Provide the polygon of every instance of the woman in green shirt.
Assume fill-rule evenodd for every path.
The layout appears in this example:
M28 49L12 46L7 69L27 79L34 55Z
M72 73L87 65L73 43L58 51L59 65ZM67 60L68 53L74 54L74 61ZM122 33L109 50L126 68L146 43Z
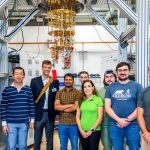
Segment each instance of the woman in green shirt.
M99 143L101 135L100 132L100 128L101 130L100 124L102 120L103 116L103 103L102 99L96 96L95 93L95 87L92 81L91 80L87 80L83 82L82 87L82 91L84 95L84 97L81 103L80 107L78 107L76 115L76 119L80 134L79 135L80 140L82 147L83 150L98 150Z

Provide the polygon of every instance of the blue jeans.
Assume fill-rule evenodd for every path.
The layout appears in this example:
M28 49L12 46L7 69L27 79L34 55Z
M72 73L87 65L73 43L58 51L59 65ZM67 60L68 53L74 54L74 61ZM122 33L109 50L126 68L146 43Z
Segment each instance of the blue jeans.
M43 116L41 121L36 121L35 124L34 140L34 150L40 150L41 141L43 134L43 130L45 126L45 133L47 141L47 147L46 145L47 150L53 150L53 136L54 126L54 122L50 122L48 118L48 112L43 112Z
M7 150L16 150L16 146L18 143L18 146L19 150L27 150L27 144L28 130L29 124L27 123L8 123L8 130L7 145Z
M68 137L70 139L72 150L78 150L78 130L77 125L68 125L60 124L58 127L58 131L60 142L60 146L61 144L60 150L67 150L68 141Z
M139 150L140 148L140 129L137 123L138 122L130 122L132 123L128 125L128 126L124 128L120 128L115 125L116 124L112 122L111 121L109 130L110 132L110 138L112 142L114 150L123 150L124 148L124 138L126 138L127 144L129 148L129 150Z

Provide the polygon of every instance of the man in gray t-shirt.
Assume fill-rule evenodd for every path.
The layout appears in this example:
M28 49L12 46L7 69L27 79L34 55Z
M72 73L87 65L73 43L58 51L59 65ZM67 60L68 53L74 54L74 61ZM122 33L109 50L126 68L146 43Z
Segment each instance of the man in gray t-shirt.
M141 92L138 98L138 104L137 102L138 107L137 112L138 110L138 118L137 116L139 124L142 131L142 140L143 138L142 145L142 149L145 150L150 150L150 86L148 87Z

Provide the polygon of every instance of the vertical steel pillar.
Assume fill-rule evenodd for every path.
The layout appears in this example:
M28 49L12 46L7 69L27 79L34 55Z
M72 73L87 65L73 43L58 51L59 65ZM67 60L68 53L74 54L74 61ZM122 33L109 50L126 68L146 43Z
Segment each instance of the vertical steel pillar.
M127 31L128 20L126 14L125 16L125 12L124 14L123 12L119 10L119 14L118 17L119 15L118 22L119 28L119 32L120 36L123 32ZM123 47L122 49L119 42L119 47L120 59L119 57L120 61L125 61L126 63L127 59L127 47L123 49ZM131 4L131 0L124 0L123 3L124 1L127 6Z
M138 19L137 30L137 40L136 44L137 48L137 59L136 63L137 77L137 82L139 82L143 87L147 87L149 83L148 74L149 56L149 45L148 34L149 30L148 25L149 25L148 14L148 0L137 0Z
M7 47L7 43L3 41L0 41L0 103L1 101L1 97L2 99L1 95L2 91L3 91L4 87L8 85L8 56ZM6 35L7 26L1 27L2 24L4 20L0 20L0 26L2 29L1 31L0 29L0 34L4 36L5 35ZM0 136L0 142L1 142L3 141L2 136L1 134ZM6 7L6 11L7 13L7 9ZM0 134L2 133L0 130ZM1 120L0 122L1 124Z
M8 54L7 47L7 43L3 41L0 41L0 93L1 93L5 86L8 85L8 78L7 80L8 76L7 76L8 74ZM8 27L4 26L0 33L0 34L4 36L5 34L6 36L7 29L7 28ZM3 20L0 20L0 25L2 24Z
M119 33L121 36L121 33L125 32L127 29L128 20L125 15L121 12L119 10L119 16L118 14L119 18L118 19ZM127 47L123 49L123 47L122 49L119 42L118 48L119 50L118 49L119 57L119 61L125 61L126 63L127 59Z

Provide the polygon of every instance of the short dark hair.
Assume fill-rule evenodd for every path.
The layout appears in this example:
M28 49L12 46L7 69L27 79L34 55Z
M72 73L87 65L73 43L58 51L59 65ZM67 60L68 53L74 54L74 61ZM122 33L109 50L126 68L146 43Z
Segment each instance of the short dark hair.
M14 75L15 70L22 70L22 71L25 76L25 70L21 67L17 67L13 68L12 74Z
M117 77L115 73L114 74L113 70L106 70L104 74L103 84L106 86L105 77L106 74L113 74L113 75L115 78L115 83L117 81Z
M87 75L89 79L89 73L86 71L81 71L79 74L79 78L81 75L82 74L87 74Z
M119 68L123 66L128 66L128 69L131 70L131 67L129 63L125 62L122 62L118 63L116 67L116 72L118 69Z
M43 60L42 64L42 68L44 64L49 65L51 65L51 61L47 60Z
M87 82L92 83L90 84L94 87L93 94L97 93L96 92L96 89L94 84L92 80L87 80L83 82L82 87L82 92L84 95L85 97L84 88L84 84Z
M69 73L66 73L64 76L64 81L67 76L68 76L72 78L74 81L74 77L73 74Z

